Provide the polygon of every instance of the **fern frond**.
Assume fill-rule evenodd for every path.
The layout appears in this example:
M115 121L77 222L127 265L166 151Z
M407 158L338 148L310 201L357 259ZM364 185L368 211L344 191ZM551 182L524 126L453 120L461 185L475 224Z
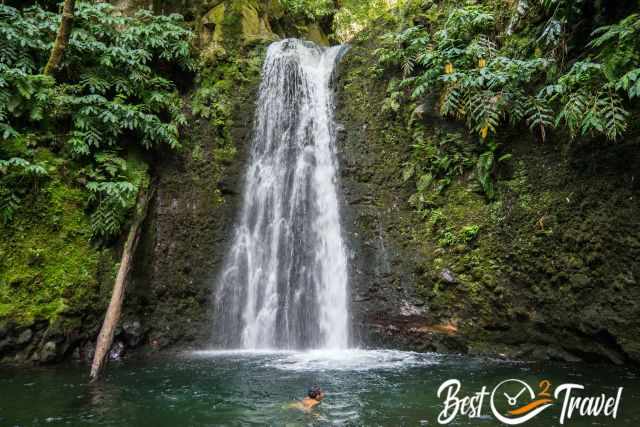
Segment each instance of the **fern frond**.
M586 116L589 106L593 104L591 95L584 90L579 90L569 94L566 98L566 102L557 116L555 122L555 126L557 126L562 122L564 122L568 129L572 138L576 136L578 132L581 128L582 118Z
M616 82L615 87L617 91L621 89L626 91L629 98L632 99L635 97L640 96L640 68L636 68L626 73Z
M529 107L526 112L527 122L531 131L538 131L543 143L546 139L546 129L547 129L553 126L553 111L544 98L530 98L528 103Z
M403 61L402 65L402 69L403 75L404 77L408 76L413 72L415 64L414 58L410 56L406 56Z
M440 113L444 116L454 116L461 119L464 115L464 111L462 95L461 90L459 85L450 85L443 93L442 99L440 107Z
M597 108L602 116L605 127L605 131L604 132L608 139L615 140L621 136L626 131L627 125L627 119L629 112L623 108L623 101L621 97L612 91L609 91L598 94Z
M487 132L497 133L496 132L500 122L500 112L497 107L498 101L498 97L492 93L487 91L483 91L471 96L471 99L473 104L467 115L467 119L469 127L486 137Z
M508 97L508 104L507 115L512 126L514 126L521 122L526 116L528 104L527 101L527 97L523 91L517 90L514 92L507 92L506 96Z

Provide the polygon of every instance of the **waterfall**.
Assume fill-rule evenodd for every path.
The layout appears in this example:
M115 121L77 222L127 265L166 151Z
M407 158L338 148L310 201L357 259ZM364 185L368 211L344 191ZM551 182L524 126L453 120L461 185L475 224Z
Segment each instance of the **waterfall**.
M333 72L344 48L340 46L321 48L312 43L293 39L287 39L270 45L263 68L253 134L250 163L246 172L241 214L235 226L235 236L217 285L216 296L216 335L218 343L226 348L263 349L347 348L349 340L347 253L342 237L337 189L337 167L331 84Z

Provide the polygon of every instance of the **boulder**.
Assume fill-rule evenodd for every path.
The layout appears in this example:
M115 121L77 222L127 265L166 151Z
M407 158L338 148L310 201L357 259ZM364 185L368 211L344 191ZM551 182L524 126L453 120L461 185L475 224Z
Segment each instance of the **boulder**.
M201 18L199 36L201 45L203 49L203 56L207 58L214 57L219 53L224 53L223 43L224 37L223 28L223 24L226 8L225 4L221 3L211 9Z
M307 30L304 35L304 39L311 41L321 46L330 46L330 42L329 42L328 38L317 23L312 23L307 26Z
M49 363L53 362L57 359L58 353L58 344L54 341L47 341L42 348L39 355L39 359L41 363Z
M33 336L33 334L32 330L28 328L29 329L25 329L22 333L21 332L16 341L16 343L20 346L24 346L30 342Z
M272 31L267 15L261 15L257 4L248 0L240 0L241 25L243 38L244 43L251 43L257 41L272 41L280 38Z
M0 341L0 354L1 356L4 352L5 353L13 348L14 342L12 338L11 337L7 337L1 340Z
M121 360L124 354L124 351L125 347L122 341L116 341L111 347L111 348L108 355L109 360L115 360L113 361Z
M122 326L123 334L122 334L125 342L128 347L137 347L141 342L143 338L144 332L140 321L136 320L126 320Z
M0 324L0 340L4 338L8 335L9 331L9 325L5 322L1 323Z

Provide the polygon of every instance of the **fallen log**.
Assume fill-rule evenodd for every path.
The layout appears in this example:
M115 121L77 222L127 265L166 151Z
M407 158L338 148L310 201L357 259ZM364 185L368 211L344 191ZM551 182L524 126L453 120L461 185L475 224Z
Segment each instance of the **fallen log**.
M115 330L120 318L126 287L126 281L132 265L132 258L137 246L141 226L145 218L150 197L144 185L142 185L139 192L134 213L134 218L125 243L118 272L116 278L112 292L111 299L98 337L90 374L90 383L98 380L105 364L109 350L112 344Z

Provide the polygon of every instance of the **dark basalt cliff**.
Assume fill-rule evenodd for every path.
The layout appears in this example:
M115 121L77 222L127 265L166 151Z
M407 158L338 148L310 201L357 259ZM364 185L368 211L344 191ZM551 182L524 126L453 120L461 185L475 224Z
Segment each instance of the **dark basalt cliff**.
M339 142L346 228L352 243L352 300L354 324L361 343L411 349L498 355L526 359L546 359L620 362L640 362L640 288L637 282L640 277L640 187L636 175L640 162L636 136L612 148L599 141L575 141L558 134L544 144L534 141L525 129L501 135L513 156L497 169L497 200L490 202L477 190L474 177L469 173L451 183L437 199L438 218L420 216L407 202L415 189L415 181L404 181L401 172L410 156L411 139L400 117L383 109L388 79L371 72L376 62L374 41L356 42L341 64L338 82L337 120L342 124ZM432 144L454 136L469 138L463 129L426 111L422 118ZM443 243L443 232L458 233L466 226L474 226L474 236L465 242Z
M156 191L145 226L145 231L136 257L137 264L133 274L127 302L127 317L141 321L148 331L148 342L154 347L163 347L178 342L183 345L206 345L211 335L211 297L215 276L225 255L232 233L232 227L241 194L243 166L247 155L252 116L250 112L256 88L252 84L240 98L242 107L237 110L231 134L235 145L235 150L222 148L213 128L204 120L193 118L180 154L164 156L157 164L158 172Z

